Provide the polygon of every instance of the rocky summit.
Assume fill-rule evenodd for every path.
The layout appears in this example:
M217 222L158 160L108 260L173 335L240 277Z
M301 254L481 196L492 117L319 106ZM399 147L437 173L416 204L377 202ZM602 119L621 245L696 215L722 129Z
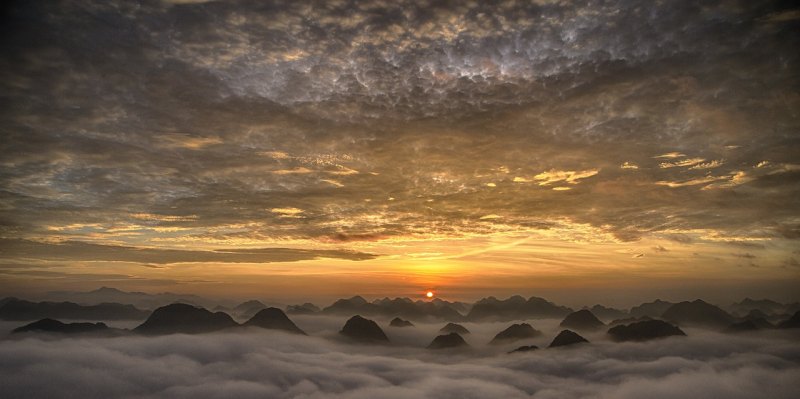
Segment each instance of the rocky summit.
M443 349L465 347L469 346L463 338L457 333L454 332L452 333L436 336L433 341L429 344L428 349Z
M470 334L470 331L465 327L459 324L455 323L449 323L443 327L438 331L443 332L455 332L461 335L468 334Z
M296 334L306 335L306 333L298 327L287 316L282 310L274 307L269 307L259 311L249 320L243 325L248 326L253 326L267 329L280 330Z
M154 335L180 333L192 334L197 333L204 333L216 331L238 326L238 324L227 314L223 312L219 312L213 313L203 308L193 306L187 304L177 303L158 308L151 314L145 322L134 329L133 331L139 333L149 335Z
M624 325L620 325L613 327L608 330L608 334L614 341L643 341L671 336L685 336L686 334L678 327L661 320L645 320Z
M110 330L107 325L101 322L93 323L84 322L68 323L64 323L57 320L46 318L15 329L11 332L15 333L38 332L70 334L92 333L101 332L106 332Z
M578 334L572 331L568 330L562 330L554 339L549 346L550 348L557 347L568 346L582 343L586 343L590 342Z
M415 325L414 324L407 320L402 319L398 317L396 317L390 321L390 326L393 327L412 327Z
M340 332L340 334L358 342L365 343L388 343L389 339L377 323L372 320L364 318L359 315L355 315L348 320L347 321Z
M561 327L586 331L597 330L606 326L602 321L601 321L590 311L586 309L582 309L566 316L560 324Z
M514 324L496 335L490 342L490 344L500 344L517 341L517 340L535 337L542 334L541 332L535 329L528 323L521 323L519 324Z

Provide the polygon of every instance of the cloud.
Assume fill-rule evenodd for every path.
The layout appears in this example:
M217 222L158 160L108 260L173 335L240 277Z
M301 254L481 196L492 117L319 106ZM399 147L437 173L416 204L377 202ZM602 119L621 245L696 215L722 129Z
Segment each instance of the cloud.
M718 160L711 160L713 161L695 164L688 169L694 170L711 169L716 168L722 165L724 161Z
M141 249L143 254L172 245L268 247L276 244L362 243L400 237L467 238L482 235L535 233L540 227L567 219L627 240L702 229L729 233L751 231L785 241L798 238L780 229L797 218L796 109L797 36L793 29L794 8L760 1L736 8L725 2L701 6L691 1L663 3L630 0L603 2L463 2L445 7L410 1L331 2L317 8L298 2L149 2L133 7L122 1L15 2L9 9L0 61L4 60L0 87L9 105L0 109L4 133L0 148L0 233L6 238L110 244ZM302 208L302 220L268 210ZM480 222L481 215L503 214L503 224ZM792 246L775 242L773 250Z
M652 157L655 158L667 158L671 159L676 158L685 157L686 155L679 152L670 152L668 153L663 154L656 156Z
M230 397L317 398L417 398L424 397L467 398L503 397L512 398L631 398L717 397L746 398L766 396L778 399L794 397L800 370L796 361L800 354L791 336L776 334L734 336L690 330L689 337L673 338L646 343L613 343L599 337L583 347L508 355L503 348L487 348L482 329L498 329L500 325L476 326L483 341L468 337L474 348L463 353L435 353L421 348L416 341L385 347L355 346L337 340L333 322L304 319L299 322L321 324L310 328L327 337L299 337L265 331L187 336L46 339L32 338L0 341L0 378L6 398L57 397L68 391L86 398L126 397L169 398L182 397L203 398ZM435 333L434 326L422 325L425 334Z
M285 208L273 208L270 210L271 212L279 215L279 217L286 218L302 218L303 216L304 210L298 208L290 207Z
M562 181L571 184L578 184L579 180L594 176L598 174L600 170L593 169L578 171L565 171L552 169L549 171L543 172L534 176L534 180L539 181L539 185L543 186Z
M663 169L668 168L694 166L700 165L706 160L702 158L689 158L691 159L686 159L674 162L663 162L659 164L659 167Z
M47 243L23 240L0 239L4 250L4 257L11 259L37 259L59 261L108 261L131 262L150 264L162 264L188 262L254 263L287 262L325 258L333 258L353 260L364 260L376 258L374 254L342 250L317 250L282 248L266 248L211 250L181 250L141 248L83 243L70 241L58 243Z
M699 185L706 184L721 180L727 180L727 177L723 176L707 176L699 178L683 181L658 181L654 183L658 185L663 185L672 188Z
M308 174L313 172L313 171L307 168L303 167L296 167L298 168L288 169L283 169L272 171L273 174L280 175L303 174Z
M753 259L757 257L756 256L750 253L744 252L746 253L734 253L733 256L743 258L749 259Z
M193 137L187 134L181 134L174 133L158 136L167 146L172 147L187 148L185 149L197 150L210 145L221 144L222 140L218 137Z

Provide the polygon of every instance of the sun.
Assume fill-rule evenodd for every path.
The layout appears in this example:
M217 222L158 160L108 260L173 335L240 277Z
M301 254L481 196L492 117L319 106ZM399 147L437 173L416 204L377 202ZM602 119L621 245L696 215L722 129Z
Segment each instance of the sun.
M434 295L435 294L431 291L428 291L426 294L426 295L428 298L432 298Z

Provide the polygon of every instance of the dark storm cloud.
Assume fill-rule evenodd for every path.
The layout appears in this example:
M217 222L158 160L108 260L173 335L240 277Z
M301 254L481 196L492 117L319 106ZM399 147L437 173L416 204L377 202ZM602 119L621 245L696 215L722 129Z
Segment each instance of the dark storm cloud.
M195 336L129 337L105 339L76 339L44 340L36 338L0 341L0 376L5 396L31 398L61 396L67 391L85 397L181 397L204 398L224 397L325 398L480 398L493 397L516 398L658 398L753 397L794 398L800 354L791 337L774 335L725 337L712 333L701 333L649 343L623 343L597 342L579 348L545 349L526 354L484 353L482 349L460 354L437 353L410 346L380 347L355 346L317 337L298 337L260 331Z
M719 237L797 238L798 180L798 46L796 10L777 2L722 1L714 3L627 1L597 3L513 2L244 2L18 2L7 7L0 46L1 132L0 215L3 236L87 240L103 236L130 245L176 242L177 238L218 244L293 239L348 242L404 235L461 235L552 226L564 218L602 228L625 242L661 232L673 238L692 230L717 231Z

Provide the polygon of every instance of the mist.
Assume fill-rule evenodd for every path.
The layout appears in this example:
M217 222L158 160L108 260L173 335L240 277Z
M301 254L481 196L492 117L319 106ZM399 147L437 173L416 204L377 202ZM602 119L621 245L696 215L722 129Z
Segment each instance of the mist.
M558 331L557 320L537 320L529 322L544 333L540 337L500 346L486 345L492 336L511 323L463 323L472 333L464 336L471 347L464 350L424 350L444 323L417 323L415 327L391 328L386 320L376 319L392 341L391 345L355 345L337 335L345 318L329 316L298 316L293 320L311 336L298 336L260 329L245 329L200 335L171 335L155 337L75 338L55 339L46 335L0 340L0 383L7 398L39 398L72 396L86 398L124 397L173 398L267 397L276 398L544 398L709 398L795 397L800 377L800 350L797 330L763 331L755 334L729 335L687 328L688 337L675 337L643 343L612 343L602 333L582 334L592 342L567 348L540 349L533 352L507 354L515 346L534 344L544 348Z

